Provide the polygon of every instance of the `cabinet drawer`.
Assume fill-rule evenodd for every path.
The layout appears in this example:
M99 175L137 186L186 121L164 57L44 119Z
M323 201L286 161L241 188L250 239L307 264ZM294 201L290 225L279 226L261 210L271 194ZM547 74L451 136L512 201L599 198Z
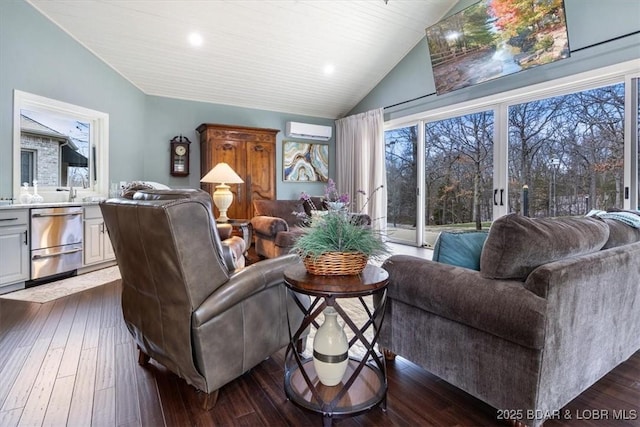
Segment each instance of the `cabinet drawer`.
M10 226L28 224L29 218L29 213L27 209L8 209L6 210L0 210L0 227L6 226Z
M85 220L90 219L98 218L102 218L102 214L99 205L93 205L89 206L85 206L84 209L84 216Z

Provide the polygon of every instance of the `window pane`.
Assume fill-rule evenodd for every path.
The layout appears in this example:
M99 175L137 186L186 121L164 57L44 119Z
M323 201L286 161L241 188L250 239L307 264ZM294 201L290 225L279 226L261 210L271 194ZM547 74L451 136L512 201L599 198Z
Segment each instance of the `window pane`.
M414 243L416 239L417 200L416 196L417 176L417 126L403 128L385 131L387 182L387 215L388 233L391 240Z
M427 238L442 229L442 225L455 225L459 227L482 229L484 222L492 220L492 200L491 191L493 179L493 134L494 116L493 111L485 111L425 124L425 183L426 193L425 197L426 233Z
M21 184L26 183L31 184L34 178L35 165L34 164L34 151L28 150L21 150Z
M511 106L509 112L509 211L522 213L532 217L583 215L591 209L623 208L623 196L624 139L623 135L624 87L623 83Z
M30 165L31 171L21 170L22 182L28 182L31 186L36 179L40 186L70 186L86 188L90 187L89 174L90 124L72 118L59 116L54 114L21 110L21 142L22 152L29 151L31 155ZM37 168L34 174L33 165L37 164ZM27 181L23 181L28 175L30 179ZM22 168L26 167L23 160Z

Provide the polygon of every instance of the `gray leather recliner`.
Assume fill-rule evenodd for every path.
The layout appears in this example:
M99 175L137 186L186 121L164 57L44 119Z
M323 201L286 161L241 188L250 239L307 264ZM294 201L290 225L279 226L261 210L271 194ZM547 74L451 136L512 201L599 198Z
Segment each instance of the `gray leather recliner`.
M152 358L205 394L203 405L208 411L215 403L219 388L241 375L289 343L287 312L294 331L301 324L302 314L283 283L283 270L298 261L294 255L259 262L233 272L228 269L222 254L222 247L211 208L211 200L207 193L185 197L137 197L130 199L110 199L100 204L122 277L122 307L124 320L141 352L139 360L142 365ZM305 348L301 341L298 348Z

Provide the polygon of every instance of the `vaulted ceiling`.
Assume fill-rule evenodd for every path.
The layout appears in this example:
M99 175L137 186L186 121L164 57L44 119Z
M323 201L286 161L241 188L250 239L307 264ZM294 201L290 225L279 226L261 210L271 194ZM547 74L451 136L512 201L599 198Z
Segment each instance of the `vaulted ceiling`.
M146 94L336 119L345 115L424 37L426 27L435 23L455 4L457 0L209 0L27 0L34 7ZM187 40L192 33L200 34L202 42L199 47L191 46Z

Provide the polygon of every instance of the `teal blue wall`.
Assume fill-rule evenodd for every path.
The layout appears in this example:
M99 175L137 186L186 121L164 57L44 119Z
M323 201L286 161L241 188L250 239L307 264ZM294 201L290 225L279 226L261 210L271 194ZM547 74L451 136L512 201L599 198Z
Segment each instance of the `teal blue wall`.
M332 126L334 120L221 105L178 100L146 95L52 23L23 0L0 0L0 197L10 197L12 190L12 163L13 89L19 90L108 113L110 121L110 180L115 182L139 179L155 181L178 187L199 187L199 145L195 128L204 122L280 129L277 150L277 196L281 199L298 197L301 191L320 194L324 186L320 184L292 184L282 182L282 141L286 122L290 120ZM191 174L184 179L169 176L169 139L181 133L192 141ZM330 176L334 175L334 139L328 142L330 150Z
M140 163L145 135L143 126L145 99L144 94L22 0L2 0L0 4L0 197L10 197L12 192L13 104L13 93L15 89L108 113L110 121L110 145L111 175L118 179L127 171L140 168Z
M403 59L348 115L354 114L385 106L385 119L387 120L490 95L634 59L640 58L640 34L631 35L617 40L619 36L640 32L640 0L565 0L565 4L570 47L572 54L570 58L474 86L454 91L440 96L436 96L426 39L422 39ZM449 13L454 13L473 3L476 0L461 0ZM588 47L601 42L607 42L598 46Z
M145 127L147 131L144 150L146 157L144 175L148 180L164 182L173 187L199 187L200 168L199 161L200 157L199 136L195 129L202 123L230 124L262 128L281 129L277 136L277 148L276 152L277 172L276 181L278 199L287 199L298 198L302 190L314 194L321 194L325 184L297 183L284 183L282 177L282 141L285 137L285 125L287 121L295 121L333 126L333 120L222 105L179 100L153 96L147 96L145 109L146 113ZM169 155L169 140L180 133L191 141L191 174L185 178L170 177L168 173ZM329 143L329 159L335 159L334 138ZM333 166L335 162L330 160L330 176L335 176Z

